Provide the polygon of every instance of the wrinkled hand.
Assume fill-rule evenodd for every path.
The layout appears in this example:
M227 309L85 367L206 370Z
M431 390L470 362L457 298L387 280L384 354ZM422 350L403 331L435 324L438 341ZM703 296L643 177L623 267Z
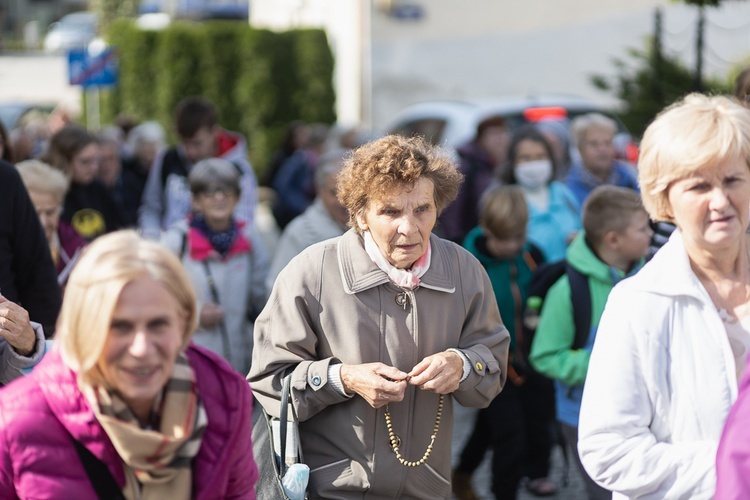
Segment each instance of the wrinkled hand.
M4 338L20 356L28 356L33 353L36 343L36 335L34 330L30 323L28 312L23 308L0 295L0 336Z
M201 326L208 329L218 326L224 318L224 309L220 305L212 303L207 303L203 305L200 313L200 317L199 321Z
M460 380L463 374L463 360L459 354L451 351L444 351L427 357L414 367L408 375L410 384L417 386L421 389L438 394L450 394L458 389Z
M397 402L403 399L406 386L406 380L407 374L393 367L378 362L358 365L349 365L345 364L341 366L341 381L346 392L359 394L374 408L379 408L391 402Z

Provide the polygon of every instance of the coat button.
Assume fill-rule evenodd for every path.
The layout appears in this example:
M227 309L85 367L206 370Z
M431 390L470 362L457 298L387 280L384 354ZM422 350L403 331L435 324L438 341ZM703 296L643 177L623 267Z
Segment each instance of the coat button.
M484 368L482 363L480 362L476 362L475 366L477 370L478 371L482 371L483 369Z
M321 382L321 380L320 376L314 376L311 381L313 386L320 386Z

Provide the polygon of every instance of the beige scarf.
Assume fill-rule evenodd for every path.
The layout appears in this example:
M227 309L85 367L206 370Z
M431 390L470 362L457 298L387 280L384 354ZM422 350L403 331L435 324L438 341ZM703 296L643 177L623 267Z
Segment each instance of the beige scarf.
M124 464L127 481L123 493L128 500L175 499L190 499L192 494L192 461L199 451L203 434L208 423L205 409L198 396L194 373L185 356L180 354L176 362L172 376L168 382L161 401L156 408L161 416L159 430L142 429L133 413L116 393L101 385L92 386L82 384L82 389L93 409L97 419L111 440Z

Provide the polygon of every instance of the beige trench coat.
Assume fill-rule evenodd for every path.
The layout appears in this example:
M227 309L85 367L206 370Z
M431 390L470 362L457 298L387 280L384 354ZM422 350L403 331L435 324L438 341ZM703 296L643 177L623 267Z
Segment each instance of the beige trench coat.
M486 407L505 383L509 337L502 323L488 276L478 261L460 246L431 235L432 261L417 290L409 291L410 303L405 309L394 301L399 290L367 256L360 236L352 229L343 236L314 245L297 256L280 274L265 308L256 322L252 367L248 378L256 397L269 413L278 414L280 382L284 374L293 371L292 400L300 419L300 438L305 461L310 467L310 489L312 498L449 498L453 417L453 398L466 407ZM358 394L348 399L328 384L328 366L333 363L359 364L379 361L407 372L427 356L450 348L459 348L470 359L472 371L445 403L438 436L430 459L420 467L408 468L399 463L389 445L383 407L375 410ZM419 460L429 444L438 405L438 395L408 385L403 401L389 406L395 432L402 438L401 453L408 460Z

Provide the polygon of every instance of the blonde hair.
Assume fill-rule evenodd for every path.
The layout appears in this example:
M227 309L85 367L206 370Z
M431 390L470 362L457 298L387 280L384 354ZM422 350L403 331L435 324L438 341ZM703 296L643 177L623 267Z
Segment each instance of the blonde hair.
M605 235L612 231L623 233L633 221L634 214L645 213L639 194L632 189L607 185L596 187L587 197L583 207L582 225L589 241L596 250L604 240Z
M673 182L686 178L700 171L713 168L728 161L743 159L747 162L750 157L750 114L748 110L728 97L720 96L709 96L693 93L663 110L646 130L641 143L638 165L639 179L644 206L653 220L674 222L668 198L669 188Z
M504 185L491 188L482 196L479 223L494 236L501 239L525 234L529 215L524 193L520 187L515 185Z
M337 175L337 185L338 199L349 212L349 225L360 231L356 219L364 213L371 201L379 199L397 187L412 186L421 178L429 179L434 184L434 200L438 215L456 198L463 176L457 169L449 154L438 147L433 146L421 137L406 138L395 135L389 135L366 144L358 148L345 158L343 170Z
M57 198L58 202L62 205L69 186L69 182L65 175L59 170L54 168L47 164L38 160L26 160L16 164L16 167L22 179L27 191L32 191L50 194Z
M187 345L197 325L196 296L190 280L176 256L160 244L141 238L135 231L127 230L110 233L98 238L85 249L68 282L57 327L57 339L63 359L67 366L81 374L84 379L89 379L102 351L110 329L111 318L123 289L127 284L143 277L148 277L160 283L174 297L181 308L186 320L183 340L183 349Z

